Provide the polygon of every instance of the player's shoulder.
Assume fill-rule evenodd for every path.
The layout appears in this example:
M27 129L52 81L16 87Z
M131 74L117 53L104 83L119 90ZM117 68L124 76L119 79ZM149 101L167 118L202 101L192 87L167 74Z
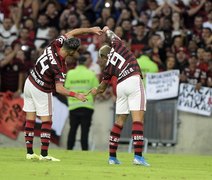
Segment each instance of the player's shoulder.
M56 38L54 43L57 45L55 46L62 47L64 43L67 38L65 35L61 35Z

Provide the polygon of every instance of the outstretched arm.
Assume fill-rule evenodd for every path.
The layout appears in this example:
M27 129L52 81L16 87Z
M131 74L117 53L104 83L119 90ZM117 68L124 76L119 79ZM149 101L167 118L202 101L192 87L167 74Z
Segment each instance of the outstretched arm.
M87 99L85 95L84 94L71 91L70 91L64 87L62 83L56 83L56 92L63 95L67 96L74 97L79 100L83 102L87 101Z
M120 40L121 40L114 32L110 30L108 26L106 26L103 28L103 32L107 34L106 35L110 40L111 41L115 38L119 39Z
M106 89L108 85L108 84L103 81L102 81L98 87L96 88L91 89L87 94L87 96L90 92L92 95L96 95L100 93L103 93Z
M91 28L80 28L74 29L65 34L68 38L71 37L73 37L77 35L90 33L100 35L104 32L99 28L101 27L93 27Z

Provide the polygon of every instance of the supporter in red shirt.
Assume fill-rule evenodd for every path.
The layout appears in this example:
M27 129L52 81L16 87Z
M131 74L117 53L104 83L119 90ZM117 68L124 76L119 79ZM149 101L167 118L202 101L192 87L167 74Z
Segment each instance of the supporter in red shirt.
M195 85L195 86L198 91L201 87L206 85L206 72L202 71L197 66L197 57L195 53L193 53L189 58L188 63L189 61L189 63L188 67L184 68L182 72L181 73L180 78L181 82L184 82Z
M134 35L131 40L131 50L135 55L136 57L140 57L141 53L142 53L142 49L146 47L144 46L147 46L148 42L148 34L145 30L145 24L141 23L138 23L138 24L134 26Z
M186 48L182 47L181 47L176 51L176 55L177 67L180 71L181 73L188 65L188 56Z
M13 95L15 96L19 96L22 92L25 75L25 67L24 63L25 57L23 50L18 50L17 46L13 51L11 47L7 47L5 50L5 56L0 62L0 67L1 87L0 91L4 92L9 91L16 93Z

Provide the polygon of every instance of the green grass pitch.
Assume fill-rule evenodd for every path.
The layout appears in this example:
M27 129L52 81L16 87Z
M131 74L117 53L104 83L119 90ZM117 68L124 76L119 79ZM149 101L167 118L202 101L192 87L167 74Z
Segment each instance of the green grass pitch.
M139 180L192 180L212 180L212 156L178 155L154 154L145 154L145 157L151 165L151 167L136 166L132 164L133 153L129 153L119 152L118 154L119 160L123 163L120 165L107 165L108 152L91 152L73 151L50 149L50 154L61 159L61 162L45 162L26 160L25 157L25 149L9 148L0 148L0 180L49 180L47 179L56 180ZM34 152L39 153L38 148Z

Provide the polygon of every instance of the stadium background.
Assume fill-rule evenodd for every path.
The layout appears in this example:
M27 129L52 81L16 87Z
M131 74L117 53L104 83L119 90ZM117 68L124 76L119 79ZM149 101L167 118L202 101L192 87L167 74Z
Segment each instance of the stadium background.
M58 33L62 33L72 28L95 25L99 25L102 27L105 25L112 26L114 30L116 26L122 26L125 30L124 39L129 46L129 39L131 39L131 47L137 57L144 53L151 57L151 59L157 66L159 71L166 71L166 57L163 58L164 53L151 53L152 46L146 47L145 46L154 34L153 27L154 21L171 19L169 9L173 9L181 14L181 17L184 21L183 25L180 23L178 29L172 30L171 39L166 39L166 29L159 28L158 33L161 37L164 44L163 48L158 48L160 51L166 49L166 56L170 53L175 55L179 53L184 53L186 57L186 61L192 57L200 58L198 55L198 48L209 54L210 58L206 64L201 66L203 70L208 71L208 64L211 63L211 41L207 42L206 39L212 39L211 26L208 26L208 14L211 14L211 2L203 0L179 1L169 1L168 7L163 4L164 0L116 1L88 1L84 0L70 1L40 1L39 6L44 9L34 14L33 11L23 12L22 16L18 17L18 12L24 10L19 8L23 2L30 4L31 0L21 1L16 0L6 1L1 1L1 21L0 25L1 45L0 60L4 60L6 49L14 50L14 45L20 43L19 35L23 37L23 33L29 33L31 43L22 45L20 52L24 53L25 70L21 69L20 72L24 71L27 74L37 56L51 39L49 37L54 38L54 35L50 36L49 32ZM158 153L158 152L171 153L186 153L211 154L212 150L212 144L210 131L212 126L211 116L209 117L178 111L176 123L176 142L167 147L166 143L159 146L160 141L156 142L156 146L151 143L147 151ZM91 146L96 150L107 150L108 146L108 134L114 119L114 103L110 90L97 99L90 140ZM0 134L0 147L24 147L23 132L20 132L17 140L12 140ZM92 51L92 45L96 45L97 49L102 44L103 39L99 39L95 37L86 36L84 39L82 36L82 47L81 52L88 50ZM54 4L59 15L49 21L47 25L42 25L40 21L36 24L38 19L44 19L48 9L51 15L52 7L46 8L50 5ZM66 121L61 138L59 147L51 143L54 148L59 148L66 149L66 144L68 127L68 119ZM13 28L9 30L9 35L7 38L8 32L5 33L3 25L3 16L12 20L12 27L17 26L17 29ZM31 17L35 23L29 31L30 24L28 27L29 32L23 32L26 30L25 25L27 17ZM187 33L183 42L178 43L174 41L174 36L178 38L182 36L182 33ZM95 56L96 51L92 52L93 63L98 63L98 59ZM11 76L8 73L4 74L1 68L1 80L5 82L4 76ZM69 59L69 69L74 67L73 59ZM194 24L195 18L202 21L197 27ZM128 144L120 147L123 151L128 151ZM3 83L1 82L1 91L4 92L12 89L4 89ZM138 41L141 30L145 36ZM206 30L210 29L209 35L201 34ZM138 8L137 14L132 10L133 6ZM151 12L158 11L156 19ZM145 31L152 35L146 36ZM88 8L88 11L84 9L86 4ZM15 83L11 81L8 87ZM205 86L211 87L211 84L205 84ZM116 25L112 25L115 18ZM131 10L132 15L126 15L130 12ZM76 17L76 12L81 14ZM32 1L36 4L39 1ZM129 5L130 9L125 9ZM173 21L171 25L176 25ZM171 46L171 50L166 47ZM35 145L39 147L39 142ZM135 2L130 5L129 2ZM126 19L121 16L127 16ZM208 75L205 79L211 77ZM80 17L81 23L78 21ZM190 44L191 40L194 44ZM17 92L13 88L12 91ZM140 20L145 22L138 22ZM128 29L130 25L130 32ZM180 66L174 68L180 68Z

